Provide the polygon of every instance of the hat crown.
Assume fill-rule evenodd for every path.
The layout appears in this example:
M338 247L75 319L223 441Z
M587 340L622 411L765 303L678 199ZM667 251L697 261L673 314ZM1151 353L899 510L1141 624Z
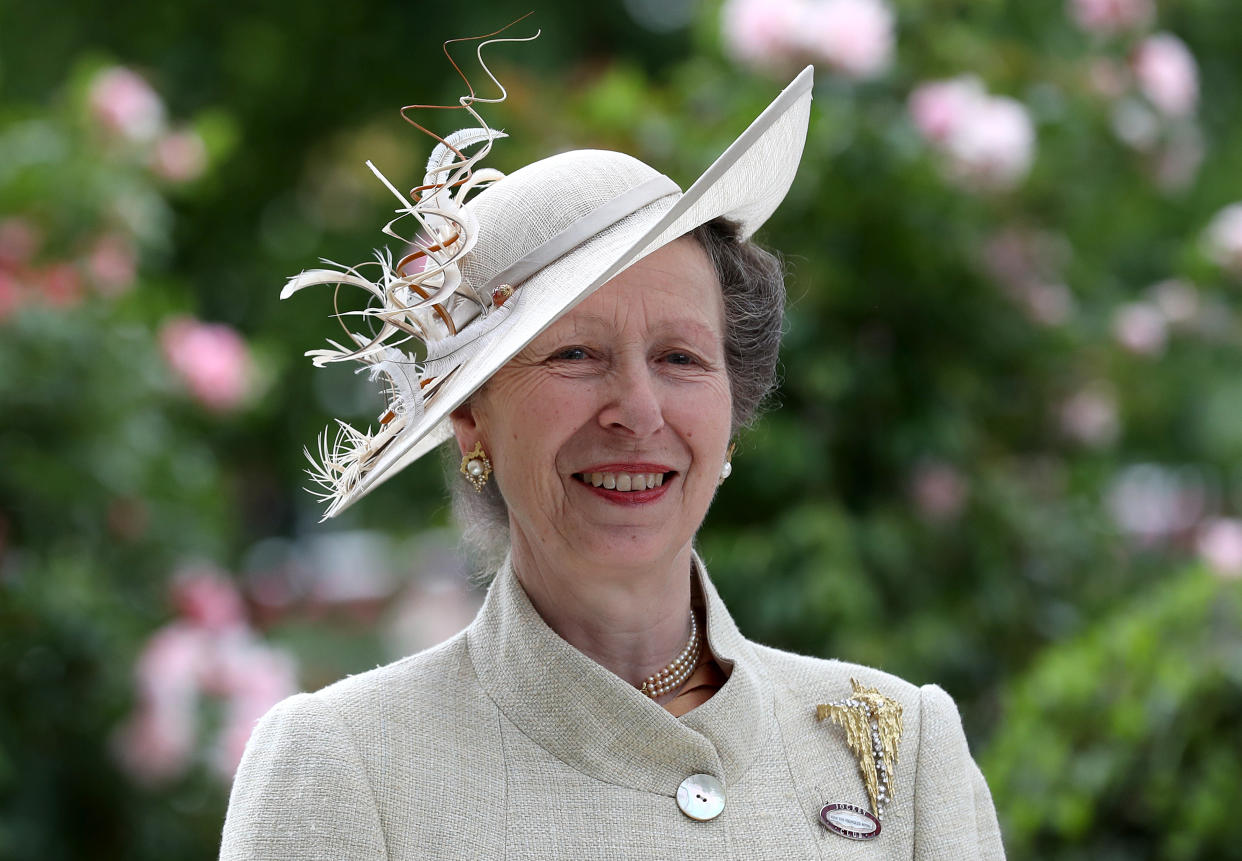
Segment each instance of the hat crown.
M476 245L461 261L462 278L470 285L481 287L493 277L608 202L648 181L662 176L658 171L639 160L623 153L603 150L575 150L558 154L526 165L479 192L467 205L477 219L479 239Z

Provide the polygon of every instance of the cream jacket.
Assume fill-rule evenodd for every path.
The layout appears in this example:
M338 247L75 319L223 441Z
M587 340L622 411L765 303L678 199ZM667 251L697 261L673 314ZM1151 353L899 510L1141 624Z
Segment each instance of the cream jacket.
M499 572L476 619L465 631L438 647L279 704L256 726L230 796L221 859L349 859L355 861L426 859L914 859L1003 859L999 829L987 786L971 757L954 702L937 686L917 687L871 668L785 653L750 642L741 635L700 565L695 565L710 647L730 678L709 701L678 719L558 637L540 618L507 565ZM877 838L851 841L821 826L818 813L825 802L842 801L870 808L859 767L841 728L816 718L816 705L848 697L851 676L900 702L905 712L892 800ZM682 780L700 772L716 776L725 788L726 809L713 821L694 821L682 814L674 797Z

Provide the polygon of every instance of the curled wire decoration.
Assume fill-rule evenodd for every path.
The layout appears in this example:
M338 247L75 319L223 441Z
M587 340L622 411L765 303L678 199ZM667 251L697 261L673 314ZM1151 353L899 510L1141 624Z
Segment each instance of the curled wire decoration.
M325 518L339 511L391 441L423 415L425 403L454 369L453 361L435 360L434 377L407 347L412 339L422 343L425 356L435 355L437 343L459 345L492 330L501 304L466 281L459 264L478 242L478 222L466 203L470 195L505 177L499 170L477 166L504 133L490 128L474 105L502 103L509 94L485 62L483 50L494 43L531 41L539 36L503 37L499 35L526 18L530 12L500 30L482 36L446 40L442 50L468 90L455 105L407 105L400 110L403 119L436 141L421 183L405 195L369 160L365 164L399 202L395 215L381 230L408 249L396 262L388 249L376 250L373 259L349 267L325 260L326 268L309 269L289 278L280 295L283 300L310 286L333 285L333 315L346 334L340 341L328 339L327 347L305 352L317 368L344 361L360 362L372 381L380 384L386 405L377 430L360 430L339 419L320 435L316 451L304 450L311 468L307 470L318 489L311 492L329 505ZM475 52L480 68L499 92L495 97L481 97L448 48L457 42L478 42ZM409 112L418 110L464 110L475 124L442 137L411 118ZM360 310L342 310L339 299L343 286L363 290L368 303ZM414 226L409 237L397 230L401 222L413 219Z

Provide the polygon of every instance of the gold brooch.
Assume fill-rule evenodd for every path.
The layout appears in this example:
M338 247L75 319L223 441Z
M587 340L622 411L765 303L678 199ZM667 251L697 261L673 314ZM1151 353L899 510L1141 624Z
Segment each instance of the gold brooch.
M851 679L853 692L850 698L816 706L819 721L829 718L845 729L847 741L858 761L860 770L877 821L874 835L878 835L879 825L886 803L892 799L899 745L903 730L901 705L880 693L877 689L863 687L857 680Z

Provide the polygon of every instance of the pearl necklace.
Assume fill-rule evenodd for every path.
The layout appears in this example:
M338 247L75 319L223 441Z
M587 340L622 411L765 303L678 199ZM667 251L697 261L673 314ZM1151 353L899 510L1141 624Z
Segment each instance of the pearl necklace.
M691 624L691 631L689 640L679 655L667 666L647 678L640 688L640 692L654 700L681 687L689 678L698 663L702 648L695 616L692 609L690 618Z

